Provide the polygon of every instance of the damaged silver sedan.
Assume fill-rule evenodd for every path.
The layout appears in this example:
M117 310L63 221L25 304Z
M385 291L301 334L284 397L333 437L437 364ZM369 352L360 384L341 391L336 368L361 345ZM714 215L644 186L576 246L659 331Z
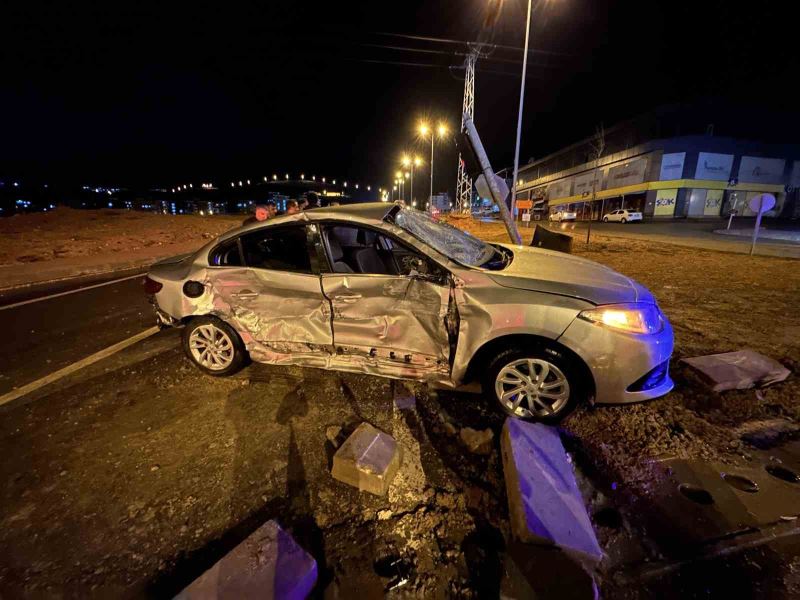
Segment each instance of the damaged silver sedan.
M587 260L542 249L485 242L414 209L387 203L372 203L311 210L231 230L187 258L154 264L145 282L162 325L184 326L183 343L187 357L209 375L229 375L251 360L272 364L299 365L421 381L452 389L477 379L486 394L511 416L548 421L560 420L581 402L624 403L656 398L672 389L668 368L673 346L672 328L647 289L615 271Z

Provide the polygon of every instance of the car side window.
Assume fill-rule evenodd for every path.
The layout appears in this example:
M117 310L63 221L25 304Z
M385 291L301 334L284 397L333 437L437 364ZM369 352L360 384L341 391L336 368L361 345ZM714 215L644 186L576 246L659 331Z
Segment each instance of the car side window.
M242 262L238 242L238 237L221 244L212 250L209 256L209 265L222 267L225 266L242 266Z
M329 225L324 228L329 254L334 272L345 273L393 275L427 274L441 271L434 263L407 245L391 237L369 228L350 225Z
M266 227L247 234L241 237L242 247L245 263L248 267L299 273L313 274L308 249L305 225L285 227Z

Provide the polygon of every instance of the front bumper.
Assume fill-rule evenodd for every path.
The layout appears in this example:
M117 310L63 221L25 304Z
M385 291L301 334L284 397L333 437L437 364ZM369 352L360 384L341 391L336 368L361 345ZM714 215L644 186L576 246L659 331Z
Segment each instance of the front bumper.
M651 388L631 392L628 388L638 389L634 385L652 371L669 360L673 350L674 341L672 327L664 316L664 329L657 334L651 335L626 334L577 317L558 340L581 357L591 371L595 386L595 402L601 404L618 404L642 401L663 396L675 386L668 373Z

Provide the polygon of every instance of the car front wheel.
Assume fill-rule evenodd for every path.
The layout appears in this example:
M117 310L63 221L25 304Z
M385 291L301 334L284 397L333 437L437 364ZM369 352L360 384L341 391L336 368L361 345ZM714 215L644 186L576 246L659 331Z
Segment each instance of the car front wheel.
M217 318L207 316L196 318L190 321L183 331L183 346L185 354L204 373L214 376L224 376L232 374L239 370L247 361L247 352L239 336L231 326Z
M604 217L603 220L603 222L608 223L609 221L608 217Z
M579 371L568 358L556 349L545 347L538 349L509 349L502 352L495 357L486 373L483 383L484 394L488 397L492 397L500 409L509 415L518 418L553 423L559 422L571 412L583 396L585 387L579 376Z
M622 225L623 224L627 223L627 219L623 217L621 220Z

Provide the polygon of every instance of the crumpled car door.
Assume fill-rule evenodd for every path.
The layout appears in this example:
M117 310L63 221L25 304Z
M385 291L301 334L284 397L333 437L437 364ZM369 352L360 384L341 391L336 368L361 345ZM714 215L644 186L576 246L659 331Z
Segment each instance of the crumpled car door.
M209 272L209 282L213 287L215 299L215 312L237 329L253 359L260 362L277 363L295 363L325 367L332 350L332 336L329 303L322 295L318 275L304 274L248 268L232 268Z
M449 373L450 338L446 324L450 299L450 286L412 276L371 274L331 273L322 275L323 292L332 305L333 342L337 357L353 356L368 359L376 373L393 376L422 376L426 373Z

